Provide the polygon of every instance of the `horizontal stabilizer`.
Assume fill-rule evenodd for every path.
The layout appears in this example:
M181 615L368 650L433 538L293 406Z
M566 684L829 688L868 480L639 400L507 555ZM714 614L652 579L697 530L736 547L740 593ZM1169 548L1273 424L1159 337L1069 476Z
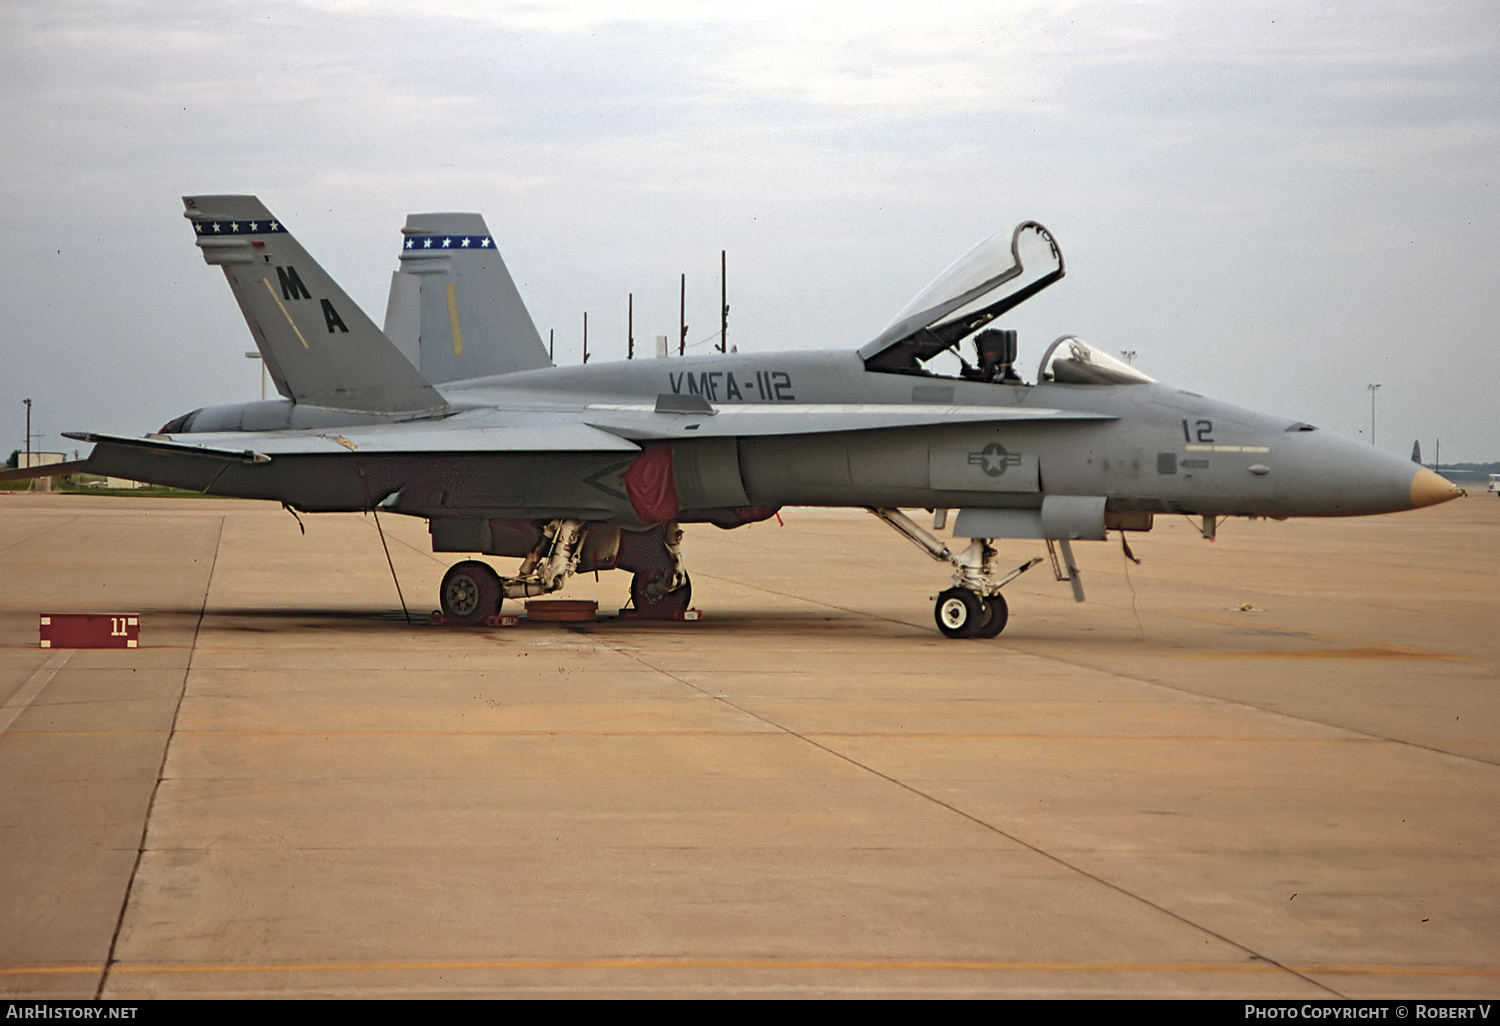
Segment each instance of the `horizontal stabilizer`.
M379 413L436 411L445 407L444 399L255 196L185 196L185 216L191 221L206 262L222 267L278 391L295 402L344 410Z
M0 470L0 482L27 480L54 477L83 472L89 472L87 459L56 463L25 468Z
M164 452L178 452L248 463L269 463L269 456L251 449L222 447L208 445L177 442L165 436L139 437L83 432L62 432L63 437L90 443L108 443ZM245 433L217 436L240 444L247 438L256 436Z
M242 448L246 439L237 439L239 449L211 448L173 442L160 438L144 438L91 433L68 433L63 436L92 443L94 447L85 463L84 472L124 478L135 481L195 491L206 491L230 467L270 463L269 456Z

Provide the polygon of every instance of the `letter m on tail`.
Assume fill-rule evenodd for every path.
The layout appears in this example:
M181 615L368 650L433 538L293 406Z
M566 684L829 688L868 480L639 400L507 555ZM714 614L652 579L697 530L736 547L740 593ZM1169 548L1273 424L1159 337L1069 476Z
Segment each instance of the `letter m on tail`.
M311 299L310 293L299 277L294 268L290 266L284 267L277 266L276 270L283 299L287 300L304 299Z

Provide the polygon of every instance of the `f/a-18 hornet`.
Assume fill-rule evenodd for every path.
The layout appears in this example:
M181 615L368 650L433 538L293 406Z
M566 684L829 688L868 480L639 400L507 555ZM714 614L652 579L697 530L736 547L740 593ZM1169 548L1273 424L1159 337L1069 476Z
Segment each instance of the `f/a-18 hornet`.
M859 350L726 354L555 367L479 214L442 213L409 216L383 330L374 324L254 196L186 197L186 214L206 263L222 267L281 399L194 409L142 438L70 432L95 446L87 459L63 467L223 495L278 500L298 511L376 511L426 518L434 551L521 558L516 574L502 577L485 561L465 558L446 572L439 595L443 614L452 622L477 625L498 614L503 599L552 594L576 571L627 569L636 615L680 617L692 591L680 545L684 523L730 528L770 518L783 505L864 507L952 569L951 584L936 598L936 624L947 637L994 637L1009 618L1001 588L1041 558L1008 570L997 562L997 539L1043 539L1057 577L1084 597L1070 542L1150 529L1156 513L1197 516L1209 538L1221 516L1352 516L1405 510L1453 499L1459 490L1425 468L1302 423L1262 414L1161 383L1075 337L1063 336L1046 348L1033 383L1016 373L1017 333L992 326L1003 314L1064 276L1062 252L1045 227L1030 221L985 240L943 272ZM912 521L900 507L936 510L935 532L954 510L949 541ZM938 374L934 358L956 351L957 374Z

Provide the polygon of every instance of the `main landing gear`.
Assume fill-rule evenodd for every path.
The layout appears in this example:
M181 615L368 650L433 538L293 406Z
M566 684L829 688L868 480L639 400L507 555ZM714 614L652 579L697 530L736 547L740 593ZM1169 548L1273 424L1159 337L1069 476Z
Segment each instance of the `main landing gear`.
M954 569L950 587L936 598L934 616L939 630L947 638L994 638L1003 631L1008 621L1008 606L1000 591L1003 586L1041 562L1040 557L1029 560L997 581L994 576L993 560L997 553L987 539L973 538L967 548L957 553L896 509L866 507L869 511L915 544L935 560L948 562Z
M662 579L658 571L640 572L633 574L630 589L631 602L637 618L654 619L676 619L691 607L691 581L685 573L681 576L681 585L675 589L663 592L659 591Z
M683 564L681 548L684 533L676 522L670 522L642 532L621 532L616 565L633 572L630 590L632 610L625 614L638 619L674 620L682 618L691 605L691 582Z
M440 588L441 611L447 622L462 626L480 625L499 613L504 598L524 598L556 593L579 567L588 528L582 520L555 520L543 525L537 544L524 559L516 577L502 577L487 563L474 560L461 561L447 570ZM584 569L617 568L632 571L630 616L640 619L682 620L691 603L691 582L683 564L681 548L683 534L677 523L671 521L640 532L615 531L591 538ZM600 553L601 545L608 550L607 555Z
M498 614L503 598L503 587L501 579L494 569L484 562L470 560L455 564L445 573L440 589L441 611L449 621L462 626L482 624L489 616Z
M456 564L446 572L440 588L441 611L448 622L461 626L479 625L498 613L504 598L522 598L548 594L559 590L577 568L586 525L582 520L554 520L544 526L536 546L524 559L516 577L502 577L487 563L470 559Z

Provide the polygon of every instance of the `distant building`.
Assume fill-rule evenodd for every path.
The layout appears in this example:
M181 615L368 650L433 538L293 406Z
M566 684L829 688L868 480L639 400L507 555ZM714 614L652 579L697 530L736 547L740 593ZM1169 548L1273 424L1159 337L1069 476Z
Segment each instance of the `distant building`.
M55 452L34 452L28 453L18 450L17 457L17 467L22 469L50 465L65 462L67 458L65 453Z
M15 456L17 469L26 469L62 463L67 460L66 454L58 452L43 452L35 451L28 453L18 450ZM52 491L54 478L37 478L29 483L32 490L39 491Z
M84 474L66 475L65 480L76 487L122 490L132 490L151 487L144 483L119 477ZM21 469L47 466L67 462L68 457L66 453L34 451L30 454L17 450L4 465ZM51 491L54 487L55 478L38 478L27 482L19 482L19 488L40 491Z

